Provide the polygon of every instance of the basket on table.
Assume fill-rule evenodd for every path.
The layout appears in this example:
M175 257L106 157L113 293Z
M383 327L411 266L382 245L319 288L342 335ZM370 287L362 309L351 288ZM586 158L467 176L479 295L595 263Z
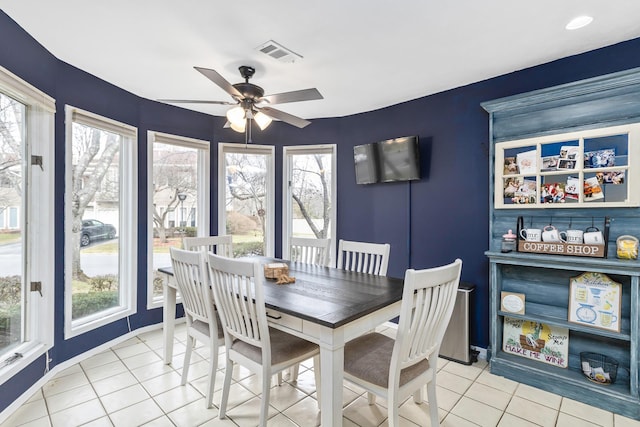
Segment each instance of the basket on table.
M591 352L581 352L580 355L581 365L583 374L591 381L601 384L613 384L616 379L618 367L618 361L608 356L602 354Z

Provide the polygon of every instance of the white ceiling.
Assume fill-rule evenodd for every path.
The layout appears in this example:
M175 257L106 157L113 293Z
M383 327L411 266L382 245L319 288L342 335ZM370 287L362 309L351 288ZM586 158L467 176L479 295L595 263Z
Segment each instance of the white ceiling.
M257 71L252 81L270 94L316 87L325 99L276 105L278 109L306 118L337 117L373 110L630 39L640 37L640 0L486 0L323 0L314 2L295 0L218 0L118 0L98 1L76 0L0 0L0 7L57 58L142 97L150 99L200 99L232 101L229 95L192 68L197 66L215 69L233 84L242 80L236 67L249 64ZM270 38L304 57L294 63L281 63L255 50ZM594 16L593 23L583 29L568 31L563 28L570 19L583 14ZM184 107L222 116L229 106L180 104Z

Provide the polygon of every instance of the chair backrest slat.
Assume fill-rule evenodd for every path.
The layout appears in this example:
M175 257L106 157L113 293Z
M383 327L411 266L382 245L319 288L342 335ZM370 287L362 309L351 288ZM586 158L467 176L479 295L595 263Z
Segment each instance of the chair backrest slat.
M427 358L432 363L436 363L435 359L451 316L455 304L462 266L462 261L458 259L452 263L444 266L418 271L412 269L406 270L402 302L396 340L393 351L390 382L399 380L400 371L405 368Z
M260 264L256 262L245 261L228 258L209 253L207 258L213 294L222 324L226 332L224 340L239 339L262 349L263 359L270 358L270 347L265 305L264 304L263 275L260 271ZM230 346L232 342L225 342Z
M232 236L228 235L224 235L220 236L192 237L185 237L183 240L183 246L185 250L210 252L224 257L233 258L233 251Z
M208 275L205 265L204 255L199 252L187 251L175 248L170 248L170 254L177 288L182 298L183 306L189 320L200 320L204 322L209 322L209 319L214 319L214 307L213 298L209 284Z
M382 276L386 276L388 267L388 261L390 250L390 244L382 244L339 240L337 268L358 272L373 274Z
M330 253L329 249L330 245L330 239L314 239L310 238L290 237L290 248L289 257L291 261L322 266L328 266L330 259Z

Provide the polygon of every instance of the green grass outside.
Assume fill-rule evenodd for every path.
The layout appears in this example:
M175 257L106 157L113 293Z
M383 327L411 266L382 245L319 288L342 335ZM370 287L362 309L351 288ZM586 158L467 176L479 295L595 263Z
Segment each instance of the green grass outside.
M77 280L72 280L72 285L73 293L86 293L90 291L90 285L89 283Z
M21 233L0 233L0 244L10 243L19 242L21 239Z

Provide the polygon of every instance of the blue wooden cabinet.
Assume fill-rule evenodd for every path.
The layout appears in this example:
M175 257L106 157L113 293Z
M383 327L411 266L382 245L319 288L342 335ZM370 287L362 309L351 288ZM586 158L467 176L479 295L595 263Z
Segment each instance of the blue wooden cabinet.
M490 195L490 229L488 257L490 262L490 368L493 373L632 418L640 420L639 380L640 374L640 260L620 260L616 256L616 239L622 235L640 236L640 166L640 140L636 135L640 118L640 68L483 103L490 116ZM602 230L609 223L606 257L573 256L518 252L501 253L501 235L517 228L518 216L523 218L525 228L542 228L552 225L562 230L595 226ZM570 281L585 272L604 273L621 286L619 332L569 321ZM562 368L503 351L504 317L537 322L568 330L568 367ZM585 181L600 172L587 163L587 152L600 150L608 146L615 147L621 160L617 166L604 165L603 173L623 171L627 182L623 187L608 187L611 195L607 200L589 200ZM591 382L581 373L580 352L597 352L616 359L619 363L615 384L606 385ZM544 203L543 185L553 180L566 182L569 176L579 180L578 197L566 203ZM579 146L578 165L570 171L550 171L541 163L546 151L554 155L557 147ZM528 177L535 192L533 203L512 203L505 195L505 179L511 175L522 178ZM508 170L505 159L526 151L535 151L536 166L531 171ZM501 295L502 291L525 295L524 315L501 311ZM590 135L607 135L606 129L613 127L616 134L627 134L625 142L608 140L593 150Z

